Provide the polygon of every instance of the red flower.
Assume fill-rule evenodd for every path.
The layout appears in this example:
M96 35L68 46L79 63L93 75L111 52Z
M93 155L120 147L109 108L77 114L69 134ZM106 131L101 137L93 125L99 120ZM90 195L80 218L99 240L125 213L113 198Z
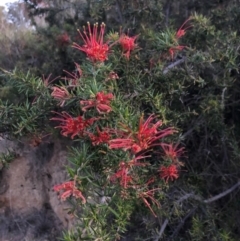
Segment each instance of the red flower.
M119 37L119 42L122 48L125 53L124 54L127 59L129 59L130 55L130 51L132 51L136 46L135 41L138 36L136 36L130 37L124 34L121 34L120 39Z
M164 178L167 183L169 179L172 181L175 179L177 179L179 177L178 170L176 165L172 164L173 165L167 166L169 167L161 166L159 170L160 172L160 176L163 180Z
M55 99L60 101L60 106L62 107L64 104L66 100L70 98L70 94L67 90L66 88L62 87L52 87L53 91L51 94L51 96Z
M190 20L191 20L191 17L187 19L182 25L179 29L176 34L176 38L178 38L178 39L185 35L187 29L193 26L191 26L191 25L187 27L184 29L183 28L186 23Z
M93 124L97 119L97 118L84 119L82 116L80 116L73 118L72 116L65 112L62 112L62 114L56 113L58 114L62 117L61 118L57 117L52 118L51 120L59 121L61 122L60 126L54 127L57 128L62 128L61 133L64 137L65 136L71 135L72 140L76 135L83 135L86 128Z
M105 94L103 93L105 92L98 92L95 97L95 99L86 100L80 101L80 104L83 105L82 110L85 111L90 108L95 107L97 110L99 114L103 114L108 113L113 109L109 106L112 99L114 98L112 94L111 93Z
M171 128L167 128L163 130L158 130L158 128L162 125L162 121L157 121L155 124L151 123L155 118L152 114L144 123L143 120L143 116L140 118L139 125L137 133L133 132L130 128L126 128L125 136L127 136L127 138L120 138L114 139L109 141L109 148L112 149L119 149L121 148L125 150L129 150L129 149L135 154L139 152L147 149L155 145L154 142L168 135L174 134L174 130Z
M64 33L60 35L57 37L57 42L59 46L60 47L64 47L70 44L70 38L68 34L66 33Z
M133 183L133 178L130 174L132 168L134 167L145 166L150 164L146 162L145 163L137 161L144 158L149 156L139 156L127 162L122 162L119 164L119 168L117 172L110 177L110 180L114 182L118 179L120 180L120 184L123 188L127 188L129 187L129 183Z
M77 189L74 181L68 181L70 182L61 183L63 184L55 185L53 188L53 190L57 192L64 191L60 196L61 200L63 201L67 200L65 199L71 196L71 195L75 197L75 198L79 198L82 199L82 203L86 203L86 199L85 198L82 194L82 192Z
M178 144L177 144L174 146L173 144L169 144L161 143L161 147L162 147L165 153L166 157L170 158L172 161L176 161L181 154L184 148L183 147L178 149L176 148L178 148Z
M172 47L168 50L170 51L168 52L170 53L172 60L174 57L175 52L180 51L181 51L187 46L182 46L178 45L180 46Z
M92 142L93 147L94 146L98 145L102 143L108 143L108 140L109 142L111 136L110 135L108 132L109 131L100 131L98 127L97 128L97 135L95 135L91 133L88 134L88 135Z
M75 43L74 42L73 47L81 51L85 52L88 58L93 62L94 62L98 61L103 62L108 59L109 48L108 44L103 42L103 38L105 30L105 25L103 22L100 27L100 32L98 35L98 23L94 24L93 28L92 30L89 22L87 23L88 27L88 35L84 26L83 34L78 30L79 33L84 42L84 43L83 47Z
M132 182L132 178L129 174L129 165L127 163L123 162L122 161L119 165L119 169L118 170L115 174L110 177L110 180L113 182L115 182L117 178L118 179L120 180L120 184L123 188L127 188L129 184L130 183Z

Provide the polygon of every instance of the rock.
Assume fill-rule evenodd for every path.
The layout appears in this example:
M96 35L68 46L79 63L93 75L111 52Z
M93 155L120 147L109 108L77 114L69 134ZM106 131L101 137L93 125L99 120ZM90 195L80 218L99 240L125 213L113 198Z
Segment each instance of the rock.
M50 241L59 240L63 230L73 227L74 223L72 216L68 214L66 209L71 208L67 202L61 202L58 198L56 193L51 189L55 185L69 180L64 166L67 164L67 153L63 146L67 146L59 141L54 141L43 143L36 147L32 147L28 144L16 143L4 139L0 139L0 152L3 152L10 148L15 151L18 155L9 165L0 171L0 241Z

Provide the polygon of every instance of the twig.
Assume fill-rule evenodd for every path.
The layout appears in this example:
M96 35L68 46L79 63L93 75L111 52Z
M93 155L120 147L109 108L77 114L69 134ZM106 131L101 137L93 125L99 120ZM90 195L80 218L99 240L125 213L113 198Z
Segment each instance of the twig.
M118 17L119 15L120 24L123 24L124 22L122 13L121 8L121 2L120 4L119 0L116 0L116 5L117 11Z
M154 241L158 241L161 237L169 221L170 220L166 219L165 220L162 226L161 227L161 228L158 235Z
M179 199L176 203L177 204L179 204L183 201L188 199L193 196L195 195L192 193L188 193L186 194Z
M225 91L227 90L227 87L225 87L222 92L221 98L222 98L221 102L221 106L222 110L224 109L225 105L225 97L224 99L225 95Z
M168 73L170 69L171 69L183 63L183 61L184 63L186 58L184 57L181 59L180 59L169 65L163 70L163 73L164 75Z
M211 198L204 200L203 202L208 204L209 203L213 202L225 196L233 191L238 187L240 186L240 179L235 185L223 192Z

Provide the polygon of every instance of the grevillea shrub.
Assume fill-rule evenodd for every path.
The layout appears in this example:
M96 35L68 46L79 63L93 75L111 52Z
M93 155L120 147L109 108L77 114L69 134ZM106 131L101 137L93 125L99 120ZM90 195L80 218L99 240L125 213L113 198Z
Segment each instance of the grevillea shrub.
M94 24L93 28L88 22L88 27L78 31L83 41L82 45L74 43L73 47L85 53L87 59L85 63L81 65L81 76L74 77L70 73L70 79L66 80L64 86L54 86L51 96L57 101L62 109L70 101L76 106L66 111L53 112L51 120L56 124L55 128L59 129L62 135L79 142L79 147L72 150L74 154L72 158L75 168L69 169L71 180L53 187L56 192L60 192L60 198L65 201L69 196L76 200L75 206L81 207L80 219L85 221L80 225L88 227L86 231L81 230L75 233L76 237L106 240L119 239L127 229L128 224L136 209L140 209L148 215L152 215L155 219L160 213L161 199L164 195L164 190L169 183L179 178L182 164L179 160L179 156L183 152L183 148L173 143L173 138L177 131L173 126L169 127L161 120L161 115L147 111L135 110L129 101L125 100L124 94L118 87L118 82L121 81L121 77L116 78L115 68L110 59L115 49L119 54L118 58L127 66L131 58L131 54L137 49L136 36L132 37L122 34L113 42L105 39L105 25ZM91 233L90 229L95 229L95 233ZM111 221L111 226L106 224ZM99 212L103 214L95 216ZM76 115L77 111L81 114ZM109 63L105 62L109 59Z
M78 29L79 38L72 46L74 51L81 52L84 59L75 60L75 72L65 71L65 76L53 80L50 75L39 79L30 74L24 75L18 72L3 73L1 83L5 94L1 101L1 131L13 136L26 135L37 143L48 134L69 140L69 160L71 164L67 169L70 177L62 183L56 183L53 189L63 202L70 201L73 205L71 211L78 221L75 228L65 232L63 239L69 241L80 240L237 240L239 233L238 226L239 218L236 214L239 206L236 189L239 185L239 148L238 137L239 127L238 102L239 34L236 30L226 34L226 27L215 12L216 26L207 18L199 14L192 14L176 27L172 26L155 31L142 25L134 34L122 31L105 33L107 26L103 24L93 24L87 23L87 27ZM9 99L9 93L18 97Z

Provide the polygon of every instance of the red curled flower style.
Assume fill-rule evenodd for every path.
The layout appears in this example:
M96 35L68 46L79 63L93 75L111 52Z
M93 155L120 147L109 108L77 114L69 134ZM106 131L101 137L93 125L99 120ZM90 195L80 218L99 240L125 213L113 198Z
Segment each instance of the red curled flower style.
M85 52L88 58L93 62L103 62L108 59L108 55L110 47L109 46L107 42L105 43L104 44L103 40L105 29L105 25L103 22L100 26L100 31L98 34L98 23L94 24L92 30L89 22L87 23L88 27L88 34L85 28L85 26L81 34L80 30L78 30L79 33L84 42L84 43L83 47L75 43L74 42L73 47L81 51Z
M189 20L191 20L191 17L187 19L182 25L179 29L176 34L176 38L178 38L178 39L185 35L186 34L186 30L191 27L193 27L191 25L187 27L184 28L184 27Z

